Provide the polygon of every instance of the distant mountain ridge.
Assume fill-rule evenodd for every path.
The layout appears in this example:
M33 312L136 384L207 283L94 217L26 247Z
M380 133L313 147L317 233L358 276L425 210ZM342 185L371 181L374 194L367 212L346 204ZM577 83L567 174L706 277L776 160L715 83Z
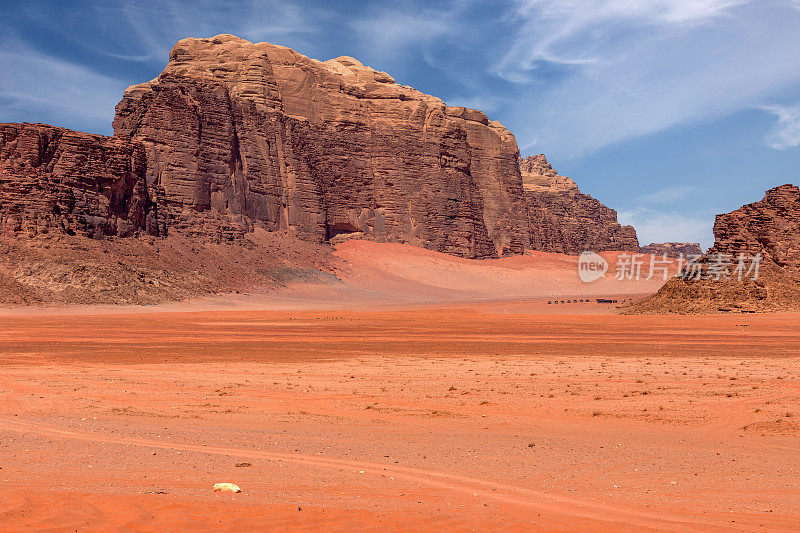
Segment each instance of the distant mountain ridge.
M640 247L640 253L652 255L672 257L675 258L681 257L688 258L694 256L703 255L701 244L695 243L665 242L667 243L651 243L648 245Z

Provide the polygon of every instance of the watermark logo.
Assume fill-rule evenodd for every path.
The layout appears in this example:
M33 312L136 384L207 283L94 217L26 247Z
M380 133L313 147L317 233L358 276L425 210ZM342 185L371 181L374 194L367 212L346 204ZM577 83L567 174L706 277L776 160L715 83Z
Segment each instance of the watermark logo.
M686 256L682 254L676 258L634 253L621 253L617 258L615 266L615 279L619 281L633 281L659 279L665 281L669 279L671 266L676 276L688 281L710 280L715 281L736 279L742 281L749 279L754 281L758 279L762 257L760 253L753 256L721 254L695 255ZM579 257L578 266L580 279L589 284L604 277L609 268L608 262L601 256L594 252L584 250Z
M608 262L601 256L596 253L589 251L585 251L580 254L578 263L579 275L582 282L590 283L604 277L608 269Z
M681 267L679 276L688 281L709 280L717 281L734 279L741 281L748 279L754 281L758 280L762 258L760 252L754 256L747 256L743 254L734 255L721 253L714 253L707 256L690 256L684 265L683 256L681 260Z

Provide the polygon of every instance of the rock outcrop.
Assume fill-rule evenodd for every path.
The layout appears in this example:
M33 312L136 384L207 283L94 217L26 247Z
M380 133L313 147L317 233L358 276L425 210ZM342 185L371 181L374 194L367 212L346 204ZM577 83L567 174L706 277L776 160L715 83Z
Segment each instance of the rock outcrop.
M209 232L260 225L269 230L284 229L318 241L353 232L379 240L405 242L460 256L477 258L522 252L529 239L517 160L518 151L514 135L479 111L446 105L439 99L395 83L394 78L346 56L323 62L310 59L288 48L265 43L254 44L234 36L222 35L208 39L183 39L170 52L170 62L157 79L127 89L118 107L113 129L116 137L129 139L146 146L148 187L164 194L159 206L168 227Z
M520 168L527 210L530 235L530 248L538 250L571 254L577 254L587 250L596 251L639 251L639 245L635 229L618 223L616 211L604 205L594 198L581 192L573 180L558 174L547 161L544 154L520 159Z
M669 242L665 243L652 243L646 246L641 246L639 252L645 254L659 256L665 256L674 258L678 258L682 257L687 258L702 255L703 251L699 243L688 243Z
M772 264L784 270L788 274L800 274L800 188L794 185L787 184L769 190L761 201L746 205L735 211L717 216L714 225L715 245L709 250L709 254L728 254L734 256L741 254L751 256L762 253L766 264Z
M140 231L156 235L163 234L164 228L154 199L157 195L149 189L145 179L146 163L142 145L124 140L82 133L42 124L0 124L0 226L3 230L33 235L50 232L94 236L111 235L128 236Z
M718 215L714 223L715 245L695 263L684 268L682 277L671 280L656 294L634 305L628 312L642 313L748 312L786 310L800 310L800 187L788 184L768 190L763 200L742 207L730 213Z

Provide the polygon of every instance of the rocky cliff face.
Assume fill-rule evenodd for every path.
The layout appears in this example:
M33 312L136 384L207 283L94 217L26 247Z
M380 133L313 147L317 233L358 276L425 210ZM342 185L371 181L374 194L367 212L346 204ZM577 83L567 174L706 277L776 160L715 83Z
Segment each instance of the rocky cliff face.
M0 124L0 228L6 231L35 234L53 232L91 236L112 235L128 236L140 231L156 235L163 234L164 226L153 198L158 195L148 188L145 178L146 161L142 145L122 140L77 132L40 124Z
M716 216L714 227L715 243L708 254L728 254L734 256L740 254L751 255L762 254L765 262L773 264L791 274L800 273L800 187L788 184L768 190L761 201L746 205L730 213Z
M343 234L362 234L378 240L406 242L443 252L468 257L490 257L505 253L521 253L529 238L517 161L518 151L513 135L479 111L445 105L441 100L396 83L392 77L344 56L321 63L284 47L263 43L254 44L233 36L223 35L208 39L183 39L172 50L168 66L157 79L127 89L118 107L114 125L115 137L128 138L146 147L148 187L162 193L161 210L168 226L186 230L201 228L211 233L238 228L245 232L253 224L270 229L286 229L319 241Z
M656 294L634 305L629 311L635 313L667 312L673 313L800 310L800 188L788 184L768 190L762 200L742 207L730 213L717 215L714 226L715 244L698 262L700 267L685 268L683 278L672 279ZM740 276L736 269L740 263L739 257L746 270ZM758 263L757 277L751 268ZM761 261L753 261L757 256Z
M527 206L531 248L545 251L574 254L587 250L598 251L618 250L639 251L639 244L634 227L620 225L617 220L617 213L590 196L582 193L572 179L559 175L547 161L544 154L519 160L525 199Z
M154 80L127 88L117 108L113 138L86 134L43 125L0 124L0 223L7 231L31 233L58 232L91 236L178 233L221 241L237 241L257 226L319 242L351 236L408 243L463 257L478 258L521 253L527 248L575 254L585 250L639 250L634 229L617 223L616 212L580 191L572 180L557 174L542 155L520 160L514 135L479 111L446 105L439 99L395 82L392 77L345 56L323 62L308 58L288 48L221 35L210 39L184 39L174 46L166 69Z
M639 251L644 254L677 258L681 257L688 258L694 256L702 255L702 249L699 243L688 243L669 242L665 243L652 243L646 246L642 246Z

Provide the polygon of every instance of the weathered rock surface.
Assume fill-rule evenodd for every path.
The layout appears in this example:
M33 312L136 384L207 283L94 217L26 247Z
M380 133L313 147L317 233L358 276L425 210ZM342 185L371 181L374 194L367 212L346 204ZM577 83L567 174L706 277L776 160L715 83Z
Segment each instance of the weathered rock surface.
M519 161L527 210L532 249L561 253L576 254L586 250L599 251L639 251L639 245L635 228L618 224L616 211L607 207L591 196L582 193L572 179L559 175L547 161L544 155L540 154Z
M677 258L681 257L688 258L694 256L702 255L703 251L699 243L688 243L668 242L666 243L653 243L641 247L639 252L644 254Z
M145 155L142 145L118 139L82 133L41 124L0 124L0 226L3 230L34 235L53 231L90 236L111 235L128 236L141 231L156 235L163 233L155 202L145 180Z
M569 253L587 250L639 250L634 229L617 223L616 212L580 191L572 180L557 174L542 155L521 160L514 136L479 110L449 106L347 56L323 62L308 58L288 48L221 35L210 39L184 39L174 46L166 69L154 80L127 88L117 108L113 138L87 134L44 125L0 124L0 224L5 231L35 235L50 232L91 236L166 235L173 231L189 237L206 237L213 241L239 241L257 226L317 242L355 237L407 243L463 257L478 258L521 253L526 248Z
M405 242L464 257L489 257L504 253L521 253L529 238L517 161L518 151L514 135L479 111L447 106L439 99L395 83L392 77L344 56L321 63L287 48L266 43L254 44L227 34L208 39L183 39L172 50L169 64L157 79L129 88L117 108L114 135L143 143L147 154L147 183L152 190L164 191L160 206L169 227L210 232L256 224L271 230L284 229L319 240L356 232L378 240Z
M763 200L742 207L730 213L718 215L714 223L715 244L699 261L700 271L684 269L684 277L671 280L656 294L634 305L629 311L636 313L685 313L719 311L757 311L800 310L800 187L788 184L768 190ZM747 268L741 275L735 270L741 262ZM714 270L724 269L725 275L714 275ZM754 277L753 264L758 264L758 275ZM761 262L752 260L759 257Z
M761 201L746 205L735 211L717 216L714 225L715 244L709 252L734 255L742 254L749 255L762 254L766 262L771 263L791 273L800 272L800 188L794 185L787 184L769 190Z

